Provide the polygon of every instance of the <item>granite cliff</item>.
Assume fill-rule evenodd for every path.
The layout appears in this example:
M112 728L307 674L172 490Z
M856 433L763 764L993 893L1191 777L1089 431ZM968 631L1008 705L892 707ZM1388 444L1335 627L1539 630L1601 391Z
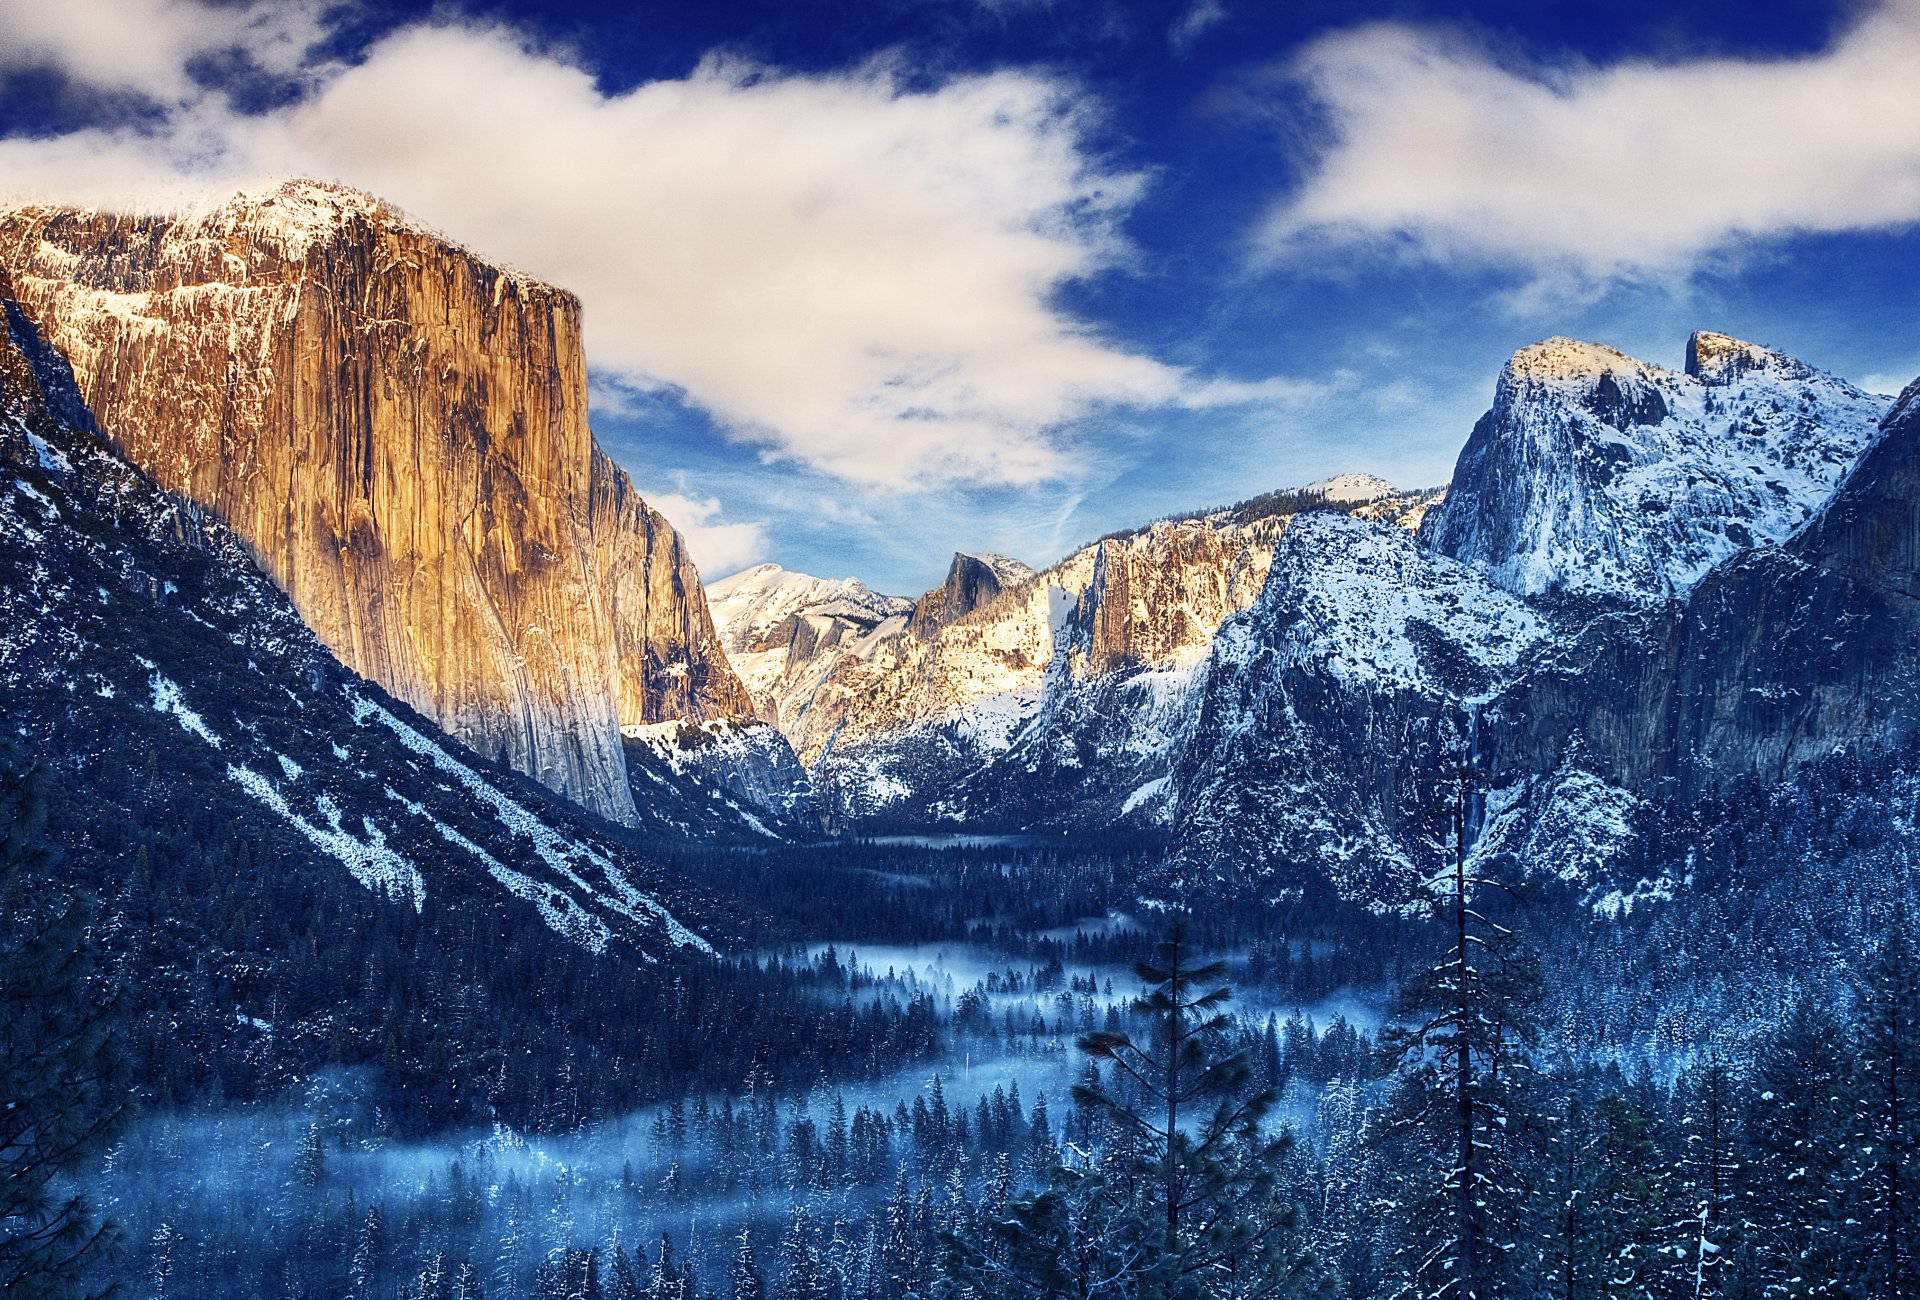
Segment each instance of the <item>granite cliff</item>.
M622 749L622 726L748 717L752 704L720 648L685 544L598 448L588 428L580 304L573 296L475 256L367 194L302 180L181 217L132 216L39 207L0 212L0 253L21 304L48 342L70 360L83 400L112 444L163 488L207 508L226 523L342 663L430 718L453 738L618 821L635 817Z

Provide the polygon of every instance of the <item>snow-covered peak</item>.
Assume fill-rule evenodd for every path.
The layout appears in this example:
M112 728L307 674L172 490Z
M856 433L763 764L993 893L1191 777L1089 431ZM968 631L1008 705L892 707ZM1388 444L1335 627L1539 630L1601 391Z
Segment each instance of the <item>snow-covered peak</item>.
M762 563L707 586L709 609L726 650L732 655L758 647L788 619L808 614L860 618L873 622L911 611L913 602L876 593L856 578L822 578L786 570L778 564Z
M1441 691L1460 684L1437 680L1469 663L1489 680L1500 680L1548 631L1548 625L1526 604L1473 569L1419 547L1405 530L1336 513L1316 512L1296 517L1281 540L1262 595L1248 614L1230 622L1241 645L1272 643L1289 663L1309 666L1346 685ZM1215 657L1235 655L1237 642L1223 634ZM1444 655L1430 650L1436 635L1451 649Z
M1004 587L1034 577L1036 571L1020 560L995 552L958 552L955 557L975 560L986 566Z
M1387 480L1371 473L1344 473L1308 484L1301 490L1302 494L1318 495L1330 502L1363 503L1398 494L1399 490Z
M1872 438L1885 401L1785 356L1719 335L1701 334L1689 346L1689 373L1666 370L1602 346L1557 337L1518 351L1501 374L1493 405L1462 450L1448 498L1428 514L1419 535L1435 550L1486 569L1501 584L1522 594L1571 593L1641 603L1663 599L1690 586L1716 563L1742 548L1780 543L1809 519Z
M1687 343L1685 370L1687 374L1709 385L1722 386L1735 383L1744 375L1757 371L1773 370L1789 378L1800 378L1818 374L1811 367L1774 350L1711 331L1695 331Z

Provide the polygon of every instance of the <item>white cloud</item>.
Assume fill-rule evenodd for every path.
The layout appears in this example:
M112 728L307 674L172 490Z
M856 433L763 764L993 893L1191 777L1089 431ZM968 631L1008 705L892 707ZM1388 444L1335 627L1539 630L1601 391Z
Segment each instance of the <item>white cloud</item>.
M762 524L748 522L723 522L721 502L716 498L699 499L673 492L643 492L644 499L672 523L686 541L689 551L704 581L710 581L737 571L763 559L767 553L767 544Z
M1920 219L1920 0L1889 0L1868 13L1823 52L1807 58L1629 61L1602 68L1517 66L1453 31L1396 24L1373 25L1325 37L1303 51L1291 70L1328 112L1333 139L1299 192L1277 205L1260 235L1266 253L1285 258L1335 243L1379 241L1426 257L1489 260L1594 278L1673 272L1744 238L1899 227Z
M1184 57L1204 34L1226 20L1230 15L1221 0L1191 0L1184 12L1169 30L1169 44L1176 56Z
M263 68L285 74L297 69L322 33L321 12L325 0L258 0L251 4L216 6L183 0L0 0L0 71L50 65L91 86L104 89L129 90L163 100L177 100L194 90L184 66L197 56L241 49Z
M1026 71L958 78L932 90L905 90L886 65L838 76L803 77L712 59L690 75L607 97L577 62L502 28L440 25L403 29L351 67L320 69L302 103L262 116L237 115L216 96L202 96L174 111L164 132L91 131L48 140L0 140L0 184L19 197L153 205L241 180L310 173L373 190L476 248L581 294L593 366L639 389L669 386L709 411L731 435L847 480L892 488L1059 479L1073 466L1071 426L1104 406L1273 401L1273 387L1205 385L1183 371L1108 343L1052 306L1056 289L1127 255L1115 227L1145 182L1088 154L1086 108L1072 86ZM199 6L136 0L172 16Z

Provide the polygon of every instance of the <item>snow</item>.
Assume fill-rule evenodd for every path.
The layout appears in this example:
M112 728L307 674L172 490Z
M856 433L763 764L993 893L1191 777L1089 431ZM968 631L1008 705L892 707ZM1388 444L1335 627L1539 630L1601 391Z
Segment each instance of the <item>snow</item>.
M73 466L65 454L37 434L29 432L26 437L42 470L51 473L67 474L72 472Z
M289 781L294 781L300 778L304 770L300 764L284 754L276 754L275 756L284 774Z
M562 891L542 884L504 864L478 844L438 819L423 805L407 799L388 786L385 795L399 803L415 816L424 820L444 839L467 852L482 864L493 878L515 896L533 903L547 925L557 933L598 954L605 951L611 937L611 929L602 918L581 907Z
M1371 473L1345 473L1308 484L1301 490L1302 494L1317 495L1331 502L1351 503L1368 502L1384 497L1399 495L1399 490L1389 481Z
M347 692L357 725L375 721L392 732L403 745L458 782L513 833L531 840L535 853L559 876L639 924L656 923L674 944L714 955L712 946L673 917L666 908L634 887L612 860L589 845L569 839L552 829L526 808L506 797L478 774L384 708L354 691ZM588 869L595 870L613 892L611 898L579 873Z
M1161 798L1167 791L1170 781L1170 775L1162 775L1140 785L1133 790L1122 803L1121 810L1122 815L1129 814L1148 801Z
M1650 603L1684 592L1715 565L1742 548L1779 544L1805 523L1875 436L1885 400L1778 353L1723 336L1701 334L1693 345L1703 356L1702 376L1665 370L1603 346L1558 337L1516 352L1500 378L1493 411L1463 451L1449 498L1428 513L1421 536L1438 551L1483 567L1504 587L1523 594L1562 592Z
M1286 613L1278 634L1283 654L1296 663L1314 665L1345 686L1386 685L1436 692L1443 688L1416 643L1414 626L1439 634L1451 648L1497 679L1510 671L1551 629L1535 610L1470 568L1424 550L1403 530L1327 512L1297 516L1284 536L1256 614L1264 609L1269 620ZM1224 639L1217 647L1220 655L1251 654L1256 643Z
M304 835L316 847L340 860L358 882L373 892L412 903L416 913L422 909L426 895L423 877L411 863L386 845L384 834L367 818L360 819L366 838L360 839L342 827L342 812L330 795L318 795L314 805L326 823L321 826L302 817L268 779L243 765L228 765L227 776Z
M152 695L152 707L158 712L172 714L184 730L199 737L217 749L222 746L221 738L212 731L198 713L187 707L180 687L170 679L156 671L149 676Z

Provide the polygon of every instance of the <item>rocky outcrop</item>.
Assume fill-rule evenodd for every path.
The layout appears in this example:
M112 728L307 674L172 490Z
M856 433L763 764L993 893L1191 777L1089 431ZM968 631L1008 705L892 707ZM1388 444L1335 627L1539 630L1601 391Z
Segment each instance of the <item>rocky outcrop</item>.
M921 597L915 604L910 624L921 636L933 636L940 629L990 603L1009 587L1033 578L1033 570L1019 561L997 554L955 553L944 583Z
M788 571L775 564L759 564L715 583L708 588L709 606L727 655L751 694L759 717L784 729L797 729L816 688L841 657L858 654L877 639L903 631L916 602L875 593L858 579L823 579Z
M1558 337L1516 352L1499 377L1492 409L1479 421L1461 454L1447 498L1427 515L1420 536L1434 550L1483 568L1508 589L1527 595L1569 595L1634 606L1658 602L1688 588L1716 564L1744 548L1781 543L1816 511L1871 438L1886 401L1771 350L1702 332L1689 342L1687 373L1670 372L1601 346Z
M1838 760L1884 768L1920 741L1920 389L1911 389L1881 424L1876 399L1788 357L1716 334L1696 334L1685 376L1659 370L1609 350L1557 339L1517 354L1465 451L1446 501L1429 512L1415 548L1395 547L1395 534L1344 520L1296 521L1285 537L1260 602L1222 627L1196 698L1196 718L1173 765L1171 888L1239 886L1263 893L1329 886L1352 902L1394 907L1411 879L1437 861L1433 828L1410 811L1450 764L1469 760L1490 782L1472 821L1488 868L1549 877L1584 891L1597 906L1660 883L1619 877L1650 826Z
M1166 812L1169 755L1189 713L1195 674L1223 620L1254 603L1286 521L1300 510L1364 511L1398 520L1433 498L1368 480L1363 491L1334 495L1319 491L1270 494L1235 508L1168 520L1102 539L1037 575L997 556L957 556L943 585L909 607L848 580L828 581L763 567L717 585L723 639L760 696L762 716L774 716L811 772L827 822L837 828L906 830L957 824L1003 828L1160 824Z
M34 207L0 214L0 257L42 333L70 359L88 406L112 442L165 488L210 508L231 525L306 621L345 664L429 717L456 739L617 820L633 818L621 747L621 725L747 715L752 706L713 636L697 576L680 539L596 446L587 425L580 303L569 294L473 256L368 195L312 182L295 182L194 215L164 219Z

